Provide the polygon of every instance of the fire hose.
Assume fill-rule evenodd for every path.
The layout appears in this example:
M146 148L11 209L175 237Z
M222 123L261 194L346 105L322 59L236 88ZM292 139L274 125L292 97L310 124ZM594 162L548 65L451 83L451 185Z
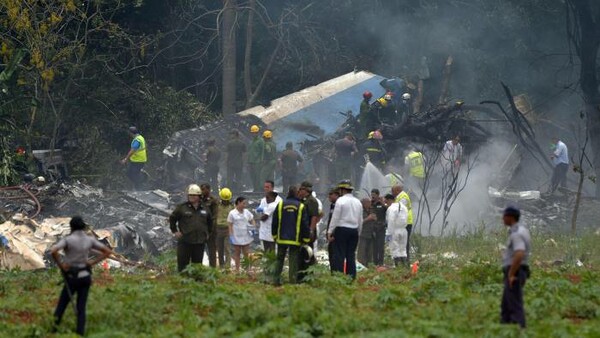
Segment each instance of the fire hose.
M33 218L34 218L40 214L41 210L41 205L35 194L30 191L27 187L23 186L13 186L9 187L0 187L0 191L7 190L21 190L26 193L27 196L13 196L1 198L3 199L14 200L30 198L33 200L36 206L36 210L34 214L28 217Z

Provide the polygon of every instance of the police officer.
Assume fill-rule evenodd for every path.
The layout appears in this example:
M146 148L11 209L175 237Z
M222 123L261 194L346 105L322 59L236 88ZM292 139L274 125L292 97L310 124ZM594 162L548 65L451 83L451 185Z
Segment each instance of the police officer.
M376 217L376 220L374 226L374 239L373 256L374 264L378 266L383 266L384 260L385 245L386 223L386 214L387 208L385 204L380 195L380 191L377 189L371 189L371 208Z
M272 217L272 233L273 237L277 243L277 261L274 278L276 286L281 284L281 275L286 255L289 253L289 277L290 283L296 283L300 280L298 274L299 270L301 246L310 242L310 234L309 217L306 206L300 200L297 196L298 192L296 186L291 186L288 191L287 199L279 203Z
M217 244L216 218L218 214L218 208L219 204L218 199L211 194L211 185L206 183L205 183L200 186L202 194L201 197L201 202L204 209L209 211L211 216L215 222L212 223L212 227L210 231L210 235L207 242L207 249L210 267L216 267L216 258Z
M133 184L135 190L141 190L144 178L142 170L147 161L147 155L146 150L147 146L144 138L135 126L131 126L128 131L129 135L132 139L130 149L125 158L120 161L123 165L127 164L127 176Z
M261 176L261 171L263 163L264 153L264 142L263 138L259 135L260 130L259 126L255 125L251 125L250 131L254 138L253 139L248 148L248 162L249 168L250 178L252 182L253 191L257 193L260 189L260 186L263 180Z
M204 207L201 201L201 189L197 184L192 184L187 188L188 201L177 206L169 218L170 228L172 232L177 240L177 263L179 272L183 271L190 262L195 263L202 263L205 246L213 228L213 221L209 210Z
M526 325L524 308L523 303L523 288L530 273L528 263L529 257L531 250L531 238L528 229L520 223L520 210L514 207L508 207L504 210L503 219L505 226L509 227L508 240L503 256L503 262L504 288L501 305L501 323L510 324L519 324L523 329Z

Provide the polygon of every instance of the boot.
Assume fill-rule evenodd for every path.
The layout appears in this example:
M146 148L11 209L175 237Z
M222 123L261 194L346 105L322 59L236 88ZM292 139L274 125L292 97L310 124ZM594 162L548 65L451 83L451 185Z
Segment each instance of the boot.
M393 258L395 267L398 267L399 266L401 262L401 258Z

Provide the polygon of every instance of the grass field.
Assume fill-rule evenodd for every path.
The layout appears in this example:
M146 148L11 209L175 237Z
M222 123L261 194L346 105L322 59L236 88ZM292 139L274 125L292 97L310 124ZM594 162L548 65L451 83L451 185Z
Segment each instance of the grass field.
M415 238L421 265L416 277L406 269L377 272L373 269L360 273L358 280L351 284L344 276L331 276L323 266L315 268L308 284L274 287L262 283L263 276L259 273L255 275L221 273L205 267L194 267L184 276L173 273L175 262L172 254L163 255L157 263L167 270L163 275L141 269L129 272L111 270L109 274L97 270L88 306L88 337L309 337L313 336L392 337L600 337L600 283L598 235L590 233L574 239L564 236L552 237L534 234L533 273L525 288L528 328L523 331L514 326L498 325L499 303L502 287L499 266L500 244L504 243L505 231L441 239ZM56 269L38 272L0 271L0 336L7 337L48 336L52 313L58 297L60 276ZM69 307L57 337L72 335L74 324L73 309ZM459 257L445 259L451 251ZM575 264L579 259L583 266Z

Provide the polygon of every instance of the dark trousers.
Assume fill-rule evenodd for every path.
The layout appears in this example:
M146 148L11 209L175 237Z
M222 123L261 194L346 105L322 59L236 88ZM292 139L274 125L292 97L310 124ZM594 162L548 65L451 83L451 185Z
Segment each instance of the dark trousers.
M194 244L186 243L182 241L178 241L177 246L177 259L178 271L180 272L184 270L190 262L193 263L202 263L204 254L205 243Z
M143 175L141 171L146 163L133 162L129 161L127 168L127 172L126 174L129 179L133 184L135 190L140 190L142 187L143 179Z
M242 174L243 170L241 166L236 166L228 165L227 168L227 184L230 189L234 192L239 192L242 186ZM240 162L241 164L241 158L240 160L239 158Z
M263 239L262 243L264 248L265 253L268 252L275 252L276 250L276 244L275 242L265 241Z
M296 176L298 176L294 173L285 173L283 174L282 175L282 181L283 191L286 192L287 192L289 187L296 184Z
M566 188L567 178L567 174L569 166L569 165L565 163L561 163L557 165L556 165L553 171L552 177L551 180L551 184L549 192L552 193L556 190L559 185L563 188Z
M508 280L508 272L509 268L505 267L503 270L504 276L504 288L501 305L501 323L508 324L518 324L524 329L526 326L523 297L523 290L528 274L527 269L522 267L519 270L516 275L517 279L511 287Z
M410 263L410 239L412 231L413 226L412 224L408 224L406 228L407 232L407 240L406 249L407 255L406 260L409 265Z
M316 259L314 255L313 256L308 262L307 262L300 258L299 265L298 281L301 282L303 281L307 274L306 271L311 266L317 264ZM314 250L314 243L308 243L310 244L306 244L309 246Z
M343 227L339 227L334 230L333 238L334 236L334 243L333 241L335 255L334 256L334 262L333 271L344 272L344 261L346 264L346 274L350 275L353 279L356 278L356 251L359 237L357 229L352 229Z
M206 244L207 249L207 253L209 261L209 266L215 268L217 267L217 235L216 230L211 234L210 234Z
M55 325L59 325L62 319L62 317L68 305L71 300L71 296L77 295L77 301L76 305L77 313L77 327L76 332L80 335L84 335L86 318L86 305L90 287L91 285L91 276L80 278L73 278L65 277L66 281L61 293L54 315L55 319Z
M275 270L275 275L274 277L276 285L281 283L281 274L283 269L285 258L289 250L289 279L290 283L298 283L298 275L300 259L300 246L289 245L285 245L279 244L277 251L277 264Z
M257 192L261 191L261 184L263 183L261 175L262 165L261 163L251 163L250 166L250 177L252 182L253 192Z
M218 165L207 165L206 168L206 177L208 181L208 182L212 188L218 190L218 177L219 169Z
M334 263L335 257L335 250L334 245L332 242L328 243L328 248L327 246L329 262L331 271L333 272L335 270L333 270L335 262Z
M385 246L385 237L386 231L385 227L382 226L375 229L374 237L374 241L373 254L374 264L378 266L383 266L384 262Z
M360 236L358 246L358 261L365 266L367 266L374 263L374 255L373 257L375 241L372 232L370 236Z
M219 267L223 268L224 267L230 267L231 259L231 249L229 233L229 227L218 227L216 233L217 233L216 238L216 244L218 256Z

